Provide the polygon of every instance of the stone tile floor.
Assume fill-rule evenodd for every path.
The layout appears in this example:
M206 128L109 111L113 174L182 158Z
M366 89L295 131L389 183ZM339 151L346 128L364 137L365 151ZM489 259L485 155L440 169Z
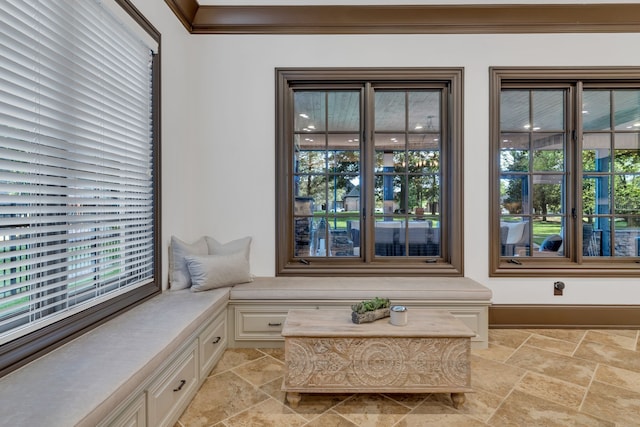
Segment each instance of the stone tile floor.
M289 407L281 390L284 357L282 349L228 349L174 427L212 426L217 427L281 427L296 426L319 427L347 427L492 426L640 426L640 353L639 330L533 330L491 329L489 333L489 349L471 351L472 383L475 393L467 394L465 404L458 410L454 409L447 394L303 394L300 404L295 410Z

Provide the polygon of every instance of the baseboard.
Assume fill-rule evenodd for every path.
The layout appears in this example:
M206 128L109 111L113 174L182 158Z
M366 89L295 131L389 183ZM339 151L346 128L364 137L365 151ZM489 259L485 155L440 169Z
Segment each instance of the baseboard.
M640 305L491 305L489 309L489 328L557 328L632 329L640 329Z

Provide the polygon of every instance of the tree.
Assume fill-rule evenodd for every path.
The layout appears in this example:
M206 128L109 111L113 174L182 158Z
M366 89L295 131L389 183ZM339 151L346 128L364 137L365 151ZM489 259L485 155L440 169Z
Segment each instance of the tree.
M527 177L526 173L521 173L528 171L529 155L527 150L506 150L502 152L502 158L501 167L504 172L517 172L512 174L503 172L501 182L502 206L511 214L523 214L523 199L528 196L523 193Z

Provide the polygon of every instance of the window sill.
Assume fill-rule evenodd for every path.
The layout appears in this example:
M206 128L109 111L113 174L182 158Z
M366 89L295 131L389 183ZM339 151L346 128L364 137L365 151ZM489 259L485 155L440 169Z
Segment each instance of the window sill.
M518 258L502 259L497 266L491 269L490 273L490 277L554 277L562 276L567 277L638 277L640 274L640 260L636 259L631 259L616 261L598 259L584 262L582 264L572 263L565 260L551 260L548 258L536 257L534 258Z

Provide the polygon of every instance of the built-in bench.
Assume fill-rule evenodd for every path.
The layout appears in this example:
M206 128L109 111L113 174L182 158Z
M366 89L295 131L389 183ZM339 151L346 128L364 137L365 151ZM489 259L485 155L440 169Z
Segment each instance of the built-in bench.
M165 292L136 307L39 359L0 379L0 399L3 409L0 425L15 426L104 426L123 425L172 426L184 410L227 346L282 346L283 340L280 331L288 310L292 308L346 308L356 302L378 296L391 298L392 303L415 307L443 307L465 322L476 334L471 345L478 347L487 346L488 307L491 299L491 291L478 283L466 278L345 278L335 277L313 278L279 277L275 278L256 278L253 282L215 290L195 293L187 290Z
M226 347L226 310L230 288L224 288L195 294L189 290L163 293L111 320L41 358L0 379L0 401L3 407L0 426L53 426L145 425L150 426L173 425L198 390L200 385ZM147 420L142 424L137 423L126 424L127 420ZM186 382L178 392L173 392L184 378ZM212 334L210 340L205 340L208 333Z
M258 277L253 282L235 286L231 289L229 303L229 345L233 347L262 347L281 346L283 342L280 332L288 310L292 308L348 308L355 303L378 296L389 298L393 304L406 305L409 309L409 316L412 307L446 309L463 322L477 334L472 340L473 348L486 348L488 344L488 309L491 303L492 293L490 289L468 278L377 277Z

